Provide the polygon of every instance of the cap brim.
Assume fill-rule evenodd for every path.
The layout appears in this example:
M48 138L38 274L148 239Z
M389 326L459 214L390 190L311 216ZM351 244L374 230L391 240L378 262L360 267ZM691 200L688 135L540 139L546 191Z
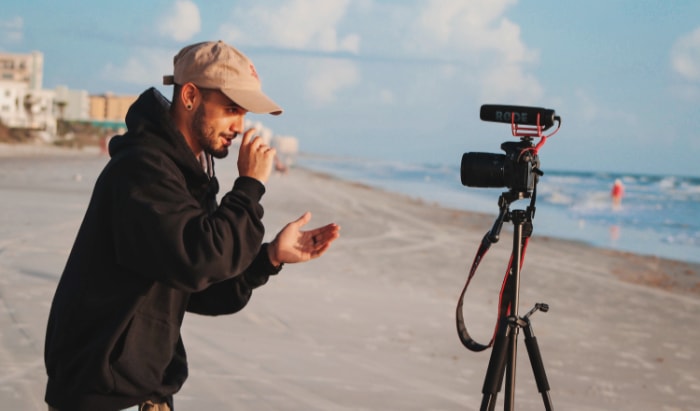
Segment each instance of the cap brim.
M224 94L236 103L248 111L253 113L278 115L282 113L283 109L272 100L259 90L243 90L221 89L222 93Z

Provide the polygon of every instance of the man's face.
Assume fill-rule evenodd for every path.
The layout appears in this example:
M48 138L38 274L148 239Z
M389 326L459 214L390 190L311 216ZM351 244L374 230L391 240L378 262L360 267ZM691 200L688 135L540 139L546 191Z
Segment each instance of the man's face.
M238 134L243 132L244 118L247 111L236 104L218 90L199 89L202 97L202 102L195 111L192 128L194 138L204 152L208 153L217 158L225 158L228 154L228 149L232 141Z

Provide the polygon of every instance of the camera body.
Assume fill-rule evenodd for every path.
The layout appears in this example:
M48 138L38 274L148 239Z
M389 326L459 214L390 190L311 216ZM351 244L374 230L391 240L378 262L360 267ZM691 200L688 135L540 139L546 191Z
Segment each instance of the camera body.
M514 192L529 194L534 190L539 174L539 158L529 138L526 138L516 142L505 142L500 145L505 154L498 154L478 152L471 152L463 154L461 165L461 181L463 185L473 187L484 187L497 188L506 187Z

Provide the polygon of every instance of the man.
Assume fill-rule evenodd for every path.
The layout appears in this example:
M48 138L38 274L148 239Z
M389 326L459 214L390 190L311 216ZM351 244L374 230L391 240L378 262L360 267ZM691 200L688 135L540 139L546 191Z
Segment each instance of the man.
M130 409L172 410L172 395L180 389L187 376L187 360L180 330L185 311L208 315L231 314L245 307L254 288L261 286L286 263L302 262L321 256L338 236L339 226L332 224L304 232L300 229L311 219L308 212L282 229L270 244L262 244L264 229L260 202L276 151L254 136L254 130L243 131L246 112L280 114L283 110L263 93L253 63L236 49L220 41L199 43L184 48L174 57L174 75L164 77L164 84L174 84L172 104L153 88L146 90L130 108L126 118L128 132L111 140L109 147L111 158L96 182L93 194L54 297L47 328L45 358L48 380L45 398L50 410L113 410ZM218 184L213 172L213 157L224 158L234 138L243 133L238 160L239 177L217 205Z

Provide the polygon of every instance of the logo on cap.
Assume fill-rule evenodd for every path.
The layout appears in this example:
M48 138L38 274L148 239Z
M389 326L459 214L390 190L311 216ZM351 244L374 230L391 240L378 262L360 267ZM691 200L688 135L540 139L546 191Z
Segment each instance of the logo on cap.
M260 81L260 80L257 73L255 68L253 64L251 64L249 65L251 73L251 74L256 80Z

